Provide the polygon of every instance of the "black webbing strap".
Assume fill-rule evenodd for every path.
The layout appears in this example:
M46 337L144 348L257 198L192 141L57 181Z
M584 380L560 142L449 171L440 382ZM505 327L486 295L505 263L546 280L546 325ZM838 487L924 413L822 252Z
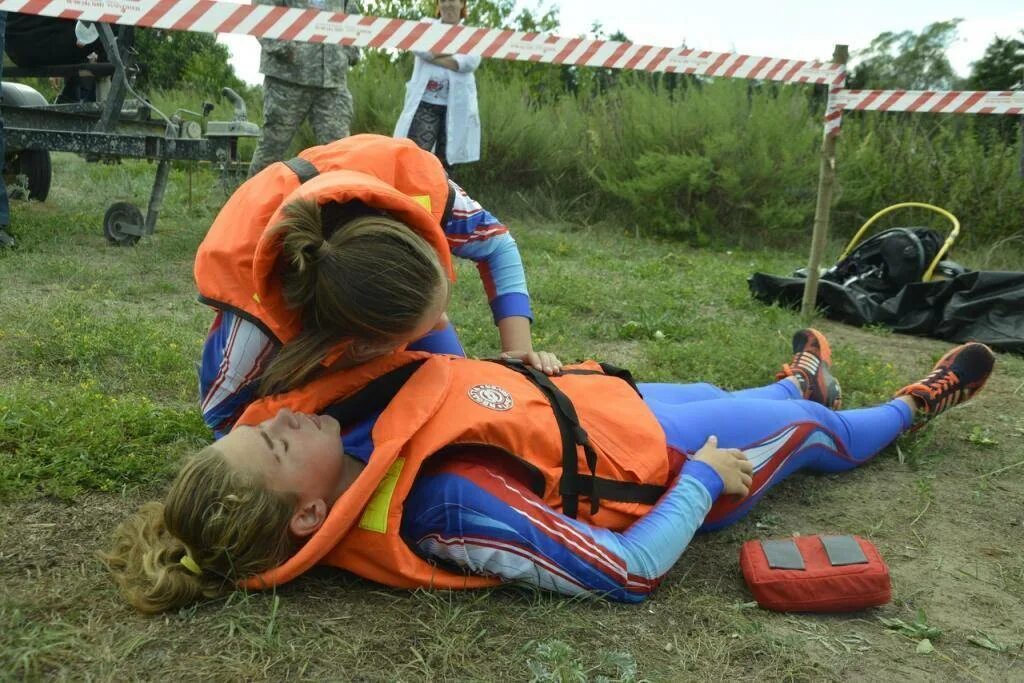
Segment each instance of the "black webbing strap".
M411 377L422 365L426 360L417 360L389 372L371 381L353 394L327 407L323 412L337 420L343 427L355 424L372 414L383 410Z
M199 294L197 301L203 304L211 307L218 311L229 311L254 325L269 339L273 340L276 344L280 345L281 341L270 327L255 316L240 308Z
M602 374L620 379L626 382L638 395L642 396L630 371L626 369L620 368L612 364L602 362L598 364L602 367L602 372L594 370L578 369L563 369L562 374L591 375Z
M591 515L596 514L602 499L623 502L654 504L666 490L664 486L617 481L596 476L597 455L590 442L586 430L582 427L572 402L566 394L554 384L547 375L518 361L495 360L499 363L529 378L544 394L552 408L559 428L562 443L563 469L558 491L562 497L563 513L573 518L577 517L579 495L585 495L591 500ZM576 445L583 447L590 474L579 474ZM567 374L604 374L597 371L571 369L563 372Z
M588 475L578 475L579 480L583 483L583 488L594 492L597 497L603 500L610 500L619 502L638 503L649 505L654 505L666 491L666 487L661 485L626 482Z
M579 423L578 416L570 399L542 372L520 363L509 363L508 367L530 378L545 395L554 412L559 428L562 442L563 462L563 470L559 485L559 491L562 497L563 513L574 519L578 513L578 501L580 493L587 494L591 502L591 515L595 514L599 508L599 500L593 485L596 480L597 457L589 441L589 436ZM591 486L586 489L578 471L577 445L582 446L592 478L589 482Z
M296 174L299 179L301 184L319 175L318 169L309 161L300 157L293 158L282 162L292 170Z
M446 229L448 224L452 217L456 193L456 189L453 183L449 178L447 183L448 193L446 200L445 208L440 223L442 229Z

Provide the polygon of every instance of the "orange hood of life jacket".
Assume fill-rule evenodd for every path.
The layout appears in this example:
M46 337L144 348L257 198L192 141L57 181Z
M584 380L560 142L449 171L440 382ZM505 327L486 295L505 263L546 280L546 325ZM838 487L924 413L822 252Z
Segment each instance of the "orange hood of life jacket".
M471 588L495 585L497 578L464 575L432 564L415 553L399 535L404 502L425 460L449 446L466 443L496 449L520 460L531 473L530 487L545 503L574 517L577 498L589 499L590 504L579 505L578 519L606 528L623 530L656 503L675 473L663 430L631 383L605 373L605 368L593 361L566 367L563 375L549 379L562 399L550 399L550 392L521 366L511 367L494 362L400 351L346 371L321 377L301 389L253 402L236 425L256 424L275 415L284 406L298 412L338 415L336 408L380 400L380 382L403 371L407 378L379 416L372 431L374 450L364 471L331 507L325 522L292 557L279 566L243 582L248 588L266 588L292 580L318 563L343 568L369 580L395 587ZM564 398L570 400L577 427L553 406Z
M432 246L450 279L454 280L450 251L442 227L454 198L444 170L438 159L408 140L374 135L357 135L303 151L294 160L272 164L246 182L227 200L197 251L193 270L201 301L216 308L232 310L250 320L284 344L301 332L301 310L288 307L281 289L279 263L283 235L268 235L269 229L284 218L283 207L297 198L314 198L319 205L357 200L387 213L416 232Z

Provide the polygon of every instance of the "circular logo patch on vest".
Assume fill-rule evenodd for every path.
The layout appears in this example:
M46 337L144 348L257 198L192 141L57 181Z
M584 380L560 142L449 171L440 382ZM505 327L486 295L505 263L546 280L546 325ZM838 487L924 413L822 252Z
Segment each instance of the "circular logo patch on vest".
M498 386L486 384L473 386L469 391L468 394L471 399L478 404L487 408L497 411L506 411L511 409L513 405L513 400L508 391Z

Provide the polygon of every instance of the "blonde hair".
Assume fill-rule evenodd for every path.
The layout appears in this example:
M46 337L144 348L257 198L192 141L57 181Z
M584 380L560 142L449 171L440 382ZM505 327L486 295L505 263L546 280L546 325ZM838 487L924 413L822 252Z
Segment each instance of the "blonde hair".
M261 396L287 391L303 384L318 369L329 351L341 341L390 342L413 332L434 303L445 276L436 253L426 241L401 222L375 212L352 218L333 203L320 208L313 199L298 199L285 207L285 218L271 229L283 233L283 258L282 291L289 306L302 310L302 332L280 349L261 376L258 392Z
M128 602L143 613L156 613L173 609L230 592L240 580L279 564L292 553L293 544L288 532L288 525L297 501L294 495L270 492L256 472L240 468L232 468L215 446L210 446L189 459L178 473L163 502L148 502L134 515L120 524L114 532L112 549L100 555ZM198 576L180 562L187 554L200 569Z

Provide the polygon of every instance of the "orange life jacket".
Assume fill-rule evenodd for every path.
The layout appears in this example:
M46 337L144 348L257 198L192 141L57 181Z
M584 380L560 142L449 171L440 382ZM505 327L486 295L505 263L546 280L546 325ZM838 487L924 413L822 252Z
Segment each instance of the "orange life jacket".
M281 250L281 233L271 237L267 231L284 217L283 206L300 197L315 198L319 205L357 200L386 212L415 231L433 247L450 279L454 280L450 251L442 228L455 198L439 159L407 140L374 135L357 135L303 151L294 160L272 164L246 182L228 199L199 247L193 269L201 301L219 309L228 309L240 314L284 344L301 331L301 310L289 308L281 291L278 260Z
M449 446L471 444L498 450L518 459L532 473L530 487L548 506L595 525L620 531L646 512L664 491L674 473L663 430L629 380L606 374L611 368L591 361L566 367L563 375L549 378L524 366L412 352L397 352L346 371L321 377L297 391L258 400L248 407L236 424L255 424L274 416L283 407L306 413L328 413L345 425L386 405L372 431L374 450L365 469L333 506L321 528L287 562L247 582L248 587L263 588L286 582L319 563L347 569L362 577L395 587L469 588L496 584L497 579L459 574L429 563L412 551L399 535L404 502L424 461Z

